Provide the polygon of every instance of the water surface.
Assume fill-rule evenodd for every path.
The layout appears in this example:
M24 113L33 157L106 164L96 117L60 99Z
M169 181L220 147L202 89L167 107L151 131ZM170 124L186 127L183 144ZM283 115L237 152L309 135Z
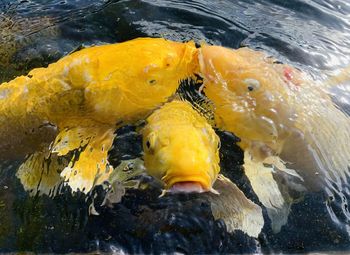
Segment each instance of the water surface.
M192 40L235 48L245 46L264 51L283 62L297 67L317 79L321 79L350 64L350 2L334 0L303 0L284 1L280 0L210 1L157 1L45 0L3 0L0 5L0 80L6 81L35 67L44 66L83 46L120 42L142 36L167 38L178 41ZM23 189L14 172L20 162L1 162L0 177L0 252L28 251L65 253L70 252L115 251L155 253L168 252L197 253L278 252L289 253L343 251L350 251L350 219L348 203L350 197L349 186L328 188L327 192L308 193L301 202L292 206L287 225L275 235L267 223L258 239L251 238L239 231L229 234L223 222L213 218L208 201L199 195L181 195L159 198L159 189L155 187L145 190L129 190L120 204L112 208L98 206L103 199L103 191L99 187L94 191L96 195L94 200L81 194L71 195L68 191L53 199L46 197L30 197ZM258 202L239 167L243 156L238 147L229 147L230 139L222 136L222 171L233 180L253 200ZM349 88L344 84L334 90L334 99L345 111L349 109ZM88 207L93 201L100 216L88 215ZM130 151L138 157L140 146ZM265 222L269 220L264 210Z

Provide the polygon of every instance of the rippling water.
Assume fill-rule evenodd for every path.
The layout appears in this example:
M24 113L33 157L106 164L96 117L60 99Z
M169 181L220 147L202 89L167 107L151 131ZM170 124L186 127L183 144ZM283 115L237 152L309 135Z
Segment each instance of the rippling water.
M327 0L302 0L285 1L281 0L211 1L151 1L45 0L3 0L0 4L0 77L2 81L8 80L35 67L47 65L83 45L89 45L119 42L142 36L163 37L179 41L192 40L236 48L243 46L262 50L284 62L300 68L317 79L321 79L350 64L350 5L347 1ZM122 202L113 208L97 207L100 216L89 216L87 212L92 199L81 195L72 196L68 192L53 199L45 197L28 197L15 175L15 170L21 162L3 162L0 171L0 252L26 251L53 252L123 251L132 253L145 252L221 253L230 252L281 252L289 253L319 251L350 251L350 217L348 209L350 194L349 187L329 187L323 192L307 194L303 201L292 206L287 225L275 235L266 223L258 240L249 237L239 231L229 234L224 223L213 218L208 201L198 195L180 195L158 199L159 191L156 186L148 190L130 190ZM242 153L235 147L222 151L222 169L253 201L258 200L249 187L245 186L245 177L238 171ZM349 84L344 84L333 90L335 102L349 114ZM100 205L104 192L97 188L93 204ZM232 177L232 157L236 157L237 174ZM223 150L228 142L222 133ZM138 155L139 146L131 152ZM264 210L265 221L269 221Z

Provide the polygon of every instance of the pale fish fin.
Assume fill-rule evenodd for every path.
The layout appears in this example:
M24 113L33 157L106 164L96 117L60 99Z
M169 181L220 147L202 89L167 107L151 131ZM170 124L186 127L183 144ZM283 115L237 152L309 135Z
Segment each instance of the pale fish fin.
M107 180L113 168L108 162L107 157L114 138L113 128L96 124L88 127L76 127L66 128L61 131L54 142L52 149L52 153L56 153L60 156L66 155L70 153L72 154L71 159L68 166L61 172L61 176L74 192L80 190L81 192L87 193L96 185L100 184Z
M350 118L333 104L330 99L319 99L320 103L316 102L310 110L311 113L299 118L298 127L303 133L303 139L286 141L286 147L281 155L288 161L295 163L298 166L292 168L299 170L302 176L304 171L308 176L303 176L306 182L318 182L321 190L325 185L329 186L329 182L335 184L340 187L348 182L350 161ZM295 153L300 154L300 157L296 157ZM304 162L306 158L309 162ZM298 150L303 151L302 154Z
M335 86L339 85L343 83L346 83L350 82L350 65L341 70L340 71L339 73L327 79L324 83L325 86Z
M275 168L286 173L299 179L302 181L304 181L304 179L293 169L287 168L285 164L286 164L280 157L276 156L270 156L266 158L265 158L263 162L265 164L273 165Z
M322 189L324 185L324 181L321 172L326 171L317 153L305 138L305 135L299 131L296 130L287 138L284 144L280 157L285 161L284 163L289 170L289 166L297 171L298 175L302 177L305 186L309 191L316 192Z
M291 204L286 202L281 192L277 183L274 179L273 174L274 169L273 166L265 166L263 162L257 161L258 162L253 161L249 152L245 150L244 157L244 165L245 175L247 176L254 191L258 197L260 202L265 206L269 217L271 220L272 230L276 233L280 231L281 227L287 223L289 213Z
M246 197L242 191L233 183L227 178L220 174L213 187L220 192L220 194L206 193L211 204L211 208L215 219L222 219L225 223L228 231L232 232L235 230L240 230L253 237L257 238L261 231L264 225L264 221L262 211L260 207Z
M303 198L306 191L305 185L303 177L298 174L295 170L286 167L286 163L280 157L276 156L271 156L266 158L263 162L263 166L273 169L272 173L274 178L278 185L282 195L287 204L295 203L299 201Z
M125 195L126 189L135 189L139 188L140 182L141 181L135 178L145 173L144 161L138 158L134 158L136 159L125 160L120 163L113 171L108 178L108 182L110 186L102 204L111 207L115 204L120 202L123 196Z
M68 164L68 160L59 157L55 154L51 154L48 150L41 152L37 152L29 156L23 164L19 168L16 175L20 180L25 190L29 192L31 196L37 194L41 195L45 194L50 196L54 196L59 192L60 184L62 184L63 180L60 175L63 170Z
M63 156L78 149L85 147L89 142L91 136L94 136L93 132L97 129L94 127L88 127L90 128L82 127L67 127L58 133L58 134L51 149L52 152L55 153L59 156Z
M310 132L306 132L305 136L309 143L317 153L318 159L321 163L323 172L322 175L325 175L328 181L335 182L340 186L347 184L349 176L350 156L350 118L347 116L333 105L331 105L323 117L309 118L310 126L314 127Z

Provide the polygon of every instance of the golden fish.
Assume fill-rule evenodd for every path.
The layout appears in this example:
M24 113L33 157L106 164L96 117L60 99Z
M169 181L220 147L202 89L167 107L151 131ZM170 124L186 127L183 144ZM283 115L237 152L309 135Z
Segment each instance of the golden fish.
M240 145L254 161L268 163L282 169L285 161L303 177L307 187L313 189L318 189L324 185L325 178L340 184L346 182L350 160L350 149L347 145L350 141L350 122L348 117L335 106L327 92L327 83L321 84L312 81L299 71L289 66L281 64L268 57L263 53L246 48L235 50L222 47L204 45L200 50L200 67L204 82L204 93L215 104L215 120L218 127L232 132L242 139Z
M350 153L347 145L350 141L349 120L340 110L335 107L327 93L316 83L311 81L300 72L290 66L278 64L261 53L246 48L235 50L217 46L202 45L198 50L193 42L179 43L158 39L143 38L119 44L93 47L76 52L45 68L34 69L29 74L0 85L0 142L0 155L5 158L33 153L21 167L18 176L30 176L32 167L37 168L37 173L48 173L47 168L58 173L60 178L43 182L43 188L60 183L62 178L75 190L89 191L95 184L99 184L108 178L113 170L107 159L108 150L112 145L115 129L124 124L147 118L156 108L169 101L179 86L179 81L199 74L203 79L203 91L213 104L215 124L218 128L232 132L242 139L240 145L245 152L245 172L261 202L268 208L269 217L279 223L274 227L277 232L285 222L292 202L276 183L272 174L287 174L305 181L306 188L318 188L328 180L340 182L345 180L348 172ZM210 127L202 118L191 112L189 105L175 102L165 105L148 118L149 124L143 131L146 168L150 174L163 181L167 190L211 191L219 172L216 147L218 140ZM206 134L199 132L198 126L204 128ZM299 192L304 188L293 184ZM48 179L54 178L47 174Z
M193 64L197 52L193 42L185 43L179 43L158 39L142 38L118 44L92 47L72 54L45 68L34 69L26 76L19 77L9 82L0 85L0 110L1 114L0 139L0 154L2 158L7 158L36 152L35 160L42 158L41 153L47 154L47 147L54 140L50 146L49 154L43 158L49 159L51 154L56 154L52 158L68 158L69 164L65 166L60 175L68 181L73 190L83 190L87 193L94 184L98 184L104 181L112 170L107 161L107 153L112 144L114 136L113 132L118 125L143 119L155 108L166 101L176 90L180 80L190 77L196 68Z
M135 177L146 172L162 182L165 188L164 193L191 192L201 192L212 191L204 194L210 202L215 219L223 219L229 232L239 229L251 236L258 237L264 224L262 209L253 202L249 200L237 186L219 173L220 168L219 163L219 138L203 116L194 110L189 102L175 100L164 105L152 113L146 120L146 124L140 131L143 137L144 157L144 162L138 158L124 161L117 167L113 171L108 178L110 188L105 197L103 205L110 206L119 202L125 193L125 188L143 188ZM20 167L18 175L27 190L33 190L34 193L53 195L59 190L59 173L52 171L46 171L47 165L42 166L42 155L36 159L33 157ZM99 214L91 203L89 212L95 215ZM50 165L50 170L55 167Z
M166 189L175 190L183 188L185 191L187 182L189 188L197 188L196 192L211 191L213 184L217 178L219 171L219 160L218 149L220 141L218 137L212 128L207 122L206 119L193 110L191 104L180 101L174 101L165 105L160 109L154 112L151 116L146 119L147 123L146 127L142 131L144 143L143 141L145 167L149 174L164 182ZM190 185L189 181L198 185L196 186Z
M144 154L144 163L147 173L162 181L165 187L165 192L175 193L178 192L204 192L209 191L205 195L210 201L213 214L216 219L222 219L226 224L229 232L239 229L251 236L258 237L264 224L264 221L261 208L247 198L244 194L236 185L219 173L220 169L219 162L219 152L220 140L211 126L203 116L192 108L191 103L176 100L166 104L159 109L153 112L146 120L146 126L142 129Z

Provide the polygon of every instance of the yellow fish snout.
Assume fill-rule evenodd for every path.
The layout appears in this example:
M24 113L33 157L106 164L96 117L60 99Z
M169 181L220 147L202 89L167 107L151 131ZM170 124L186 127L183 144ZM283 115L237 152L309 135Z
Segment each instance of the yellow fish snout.
M147 120L148 123L143 131L143 141L145 166L148 173L164 183L165 189L169 192L203 192L212 190L212 186L217 177L219 170L219 158L218 151L219 139L212 128L203 117L193 110L191 106L185 102L175 101L167 104L157 111L154 112Z
M189 144L183 144L182 148L179 148L179 146L175 146L169 145L166 153L170 153L171 157L167 157L168 161L167 164L168 168L165 174L162 178L162 180L165 184L167 189L174 192L181 191L193 191L202 192L207 191L211 189L213 174L209 174L216 171L213 168L216 162L212 160L210 156L207 151L203 151L203 149L198 150L198 148L192 148L192 145L188 143Z

